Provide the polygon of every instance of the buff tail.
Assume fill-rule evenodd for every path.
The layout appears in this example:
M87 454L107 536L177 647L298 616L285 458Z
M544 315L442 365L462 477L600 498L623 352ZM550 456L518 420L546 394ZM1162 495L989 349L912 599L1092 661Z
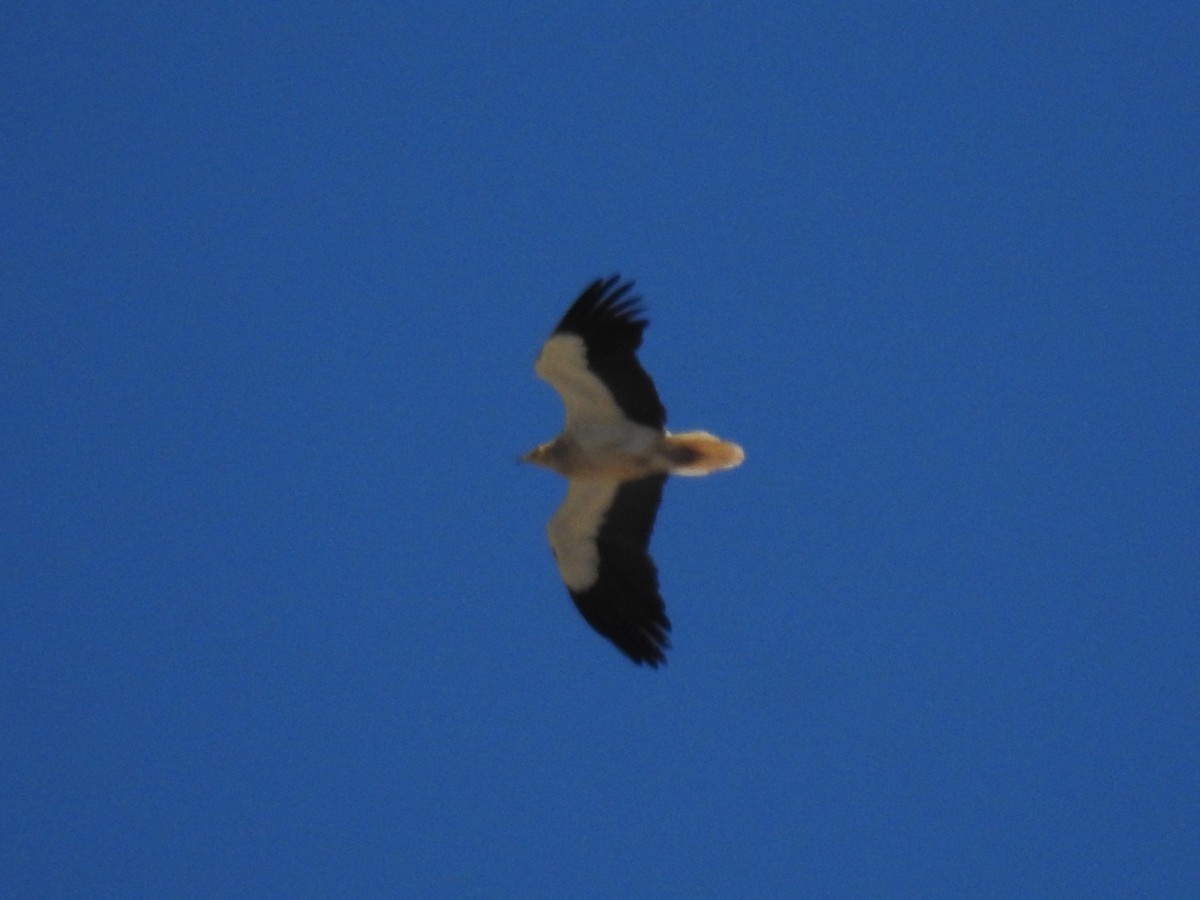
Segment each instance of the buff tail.
M745 457L743 449L737 444L722 440L711 434L701 431L666 435L665 449L667 457L671 464L671 474L690 476L706 475L714 471L731 468L741 464Z

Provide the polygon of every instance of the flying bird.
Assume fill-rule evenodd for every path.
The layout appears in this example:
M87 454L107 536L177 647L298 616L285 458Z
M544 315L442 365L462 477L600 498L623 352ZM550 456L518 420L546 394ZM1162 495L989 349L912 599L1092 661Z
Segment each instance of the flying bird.
M656 667L665 661L670 625L660 593L656 566L649 554L649 544L665 481L670 474L696 476L739 465L745 459L742 447L702 431L673 434L665 430L666 413L654 384L635 356L648 322L630 281L621 283L617 276L592 282L573 303L541 349L534 371L560 394L565 408L564 432L521 457L523 461L555 471L569 479L566 499L548 522L548 538L560 575L584 620L634 662Z

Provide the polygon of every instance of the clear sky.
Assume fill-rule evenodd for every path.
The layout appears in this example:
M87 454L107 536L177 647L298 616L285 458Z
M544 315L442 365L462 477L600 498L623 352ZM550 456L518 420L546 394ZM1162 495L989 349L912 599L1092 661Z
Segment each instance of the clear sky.
M1192 3L1051 2L998 4L592 3L19 4L0 15L0 130L0 894L13 897L1180 897L1200 894L1200 119L1200 13ZM531 371L538 346L585 282L615 272L637 279L652 320L643 354L676 429L707 428L746 446L740 470L668 483L653 546L675 632L668 666L636 668L582 623L558 579L543 530L565 483L514 459L561 427L559 400Z

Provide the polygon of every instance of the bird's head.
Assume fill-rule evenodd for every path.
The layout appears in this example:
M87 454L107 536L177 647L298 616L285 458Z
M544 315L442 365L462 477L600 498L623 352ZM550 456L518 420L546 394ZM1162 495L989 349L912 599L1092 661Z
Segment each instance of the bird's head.
M551 444L547 443L536 447L519 457L518 462L519 462L550 468L550 450Z

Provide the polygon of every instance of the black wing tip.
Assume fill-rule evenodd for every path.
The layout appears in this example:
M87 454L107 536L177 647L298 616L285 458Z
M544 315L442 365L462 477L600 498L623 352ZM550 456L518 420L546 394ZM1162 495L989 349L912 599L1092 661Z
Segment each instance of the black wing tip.
M628 624L619 631L602 632L626 657L639 666L645 665L653 669L666 664L666 653L671 647L668 635L672 624L663 613L651 619L634 625Z
M659 643L655 644L650 650L632 651L618 644L616 646L633 662L639 666L644 665L652 669L657 669L667 663L666 651L670 649L670 642L664 636L658 639Z
M567 332L582 333L599 328L608 329L619 329L640 341L641 333L648 325L642 298L639 294L632 294L636 282L631 279L622 282L620 274L614 274L607 278L597 278L587 286L573 303L555 329L555 333Z
M622 654L636 665L656 669L667 663L666 652L672 648L667 635L670 627L669 623L664 619L661 624L657 622L633 629L618 631L600 631Z
M672 625L662 608L662 602L656 591L652 597L659 609L633 610L627 608L616 612L602 611L610 604L598 603L594 588L583 592L570 591L571 597L589 625L635 664L655 669L666 663L666 651L672 648L668 637Z

